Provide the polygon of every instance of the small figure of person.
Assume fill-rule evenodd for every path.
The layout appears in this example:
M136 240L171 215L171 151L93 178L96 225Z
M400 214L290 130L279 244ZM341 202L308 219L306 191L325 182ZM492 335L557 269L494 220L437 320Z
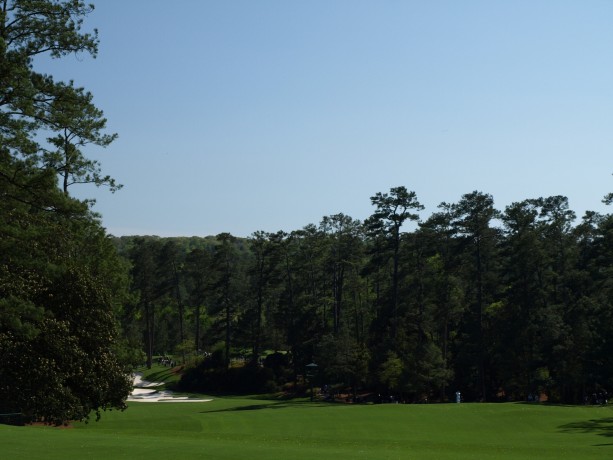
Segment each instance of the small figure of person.
M456 391L455 395L456 397L456 403L461 403L461 393L460 391Z

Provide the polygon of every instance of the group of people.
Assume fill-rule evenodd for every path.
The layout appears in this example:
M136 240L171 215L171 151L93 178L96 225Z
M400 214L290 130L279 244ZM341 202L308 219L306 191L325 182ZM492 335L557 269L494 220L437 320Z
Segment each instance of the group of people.
M176 366L176 362L172 359L168 357L164 356L162 356L158 358L158 364L160 364L166 366L171 367L171 368Z
M591 395L586 395L584 398L584 405L608 405L608 394L606 390L602 389L601 391L592 393Z

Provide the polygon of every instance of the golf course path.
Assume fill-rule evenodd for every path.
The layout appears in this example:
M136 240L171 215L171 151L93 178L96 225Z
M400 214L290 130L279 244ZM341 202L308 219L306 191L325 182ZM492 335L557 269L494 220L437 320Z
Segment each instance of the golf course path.
M193 403L198 402L206 402L213 401L210 399L202 399L192 398L185 396L175 396L173 392L168 390L158 390L159 387L165 385L160 382L149 382L142 379L142 374L136 373L134 376L133 390L127 399L128 401L149 402L189 402Z

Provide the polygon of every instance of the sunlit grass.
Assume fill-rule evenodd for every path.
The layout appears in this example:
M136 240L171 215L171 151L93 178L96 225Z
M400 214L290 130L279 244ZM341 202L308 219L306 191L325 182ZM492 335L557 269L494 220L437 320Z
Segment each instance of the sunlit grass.
M101 459L118 458L141 459L197 458L220 459L354 459L358 458L383 459L613 459L613 409L598 407L572 407L519 404L357 405L311 403L306 400L272 401L236 397L216 398L210 403L131 403L128 411L104 413L101 422L80 423L69 429L0 426L2 458L21 459L43 458L48 459Z

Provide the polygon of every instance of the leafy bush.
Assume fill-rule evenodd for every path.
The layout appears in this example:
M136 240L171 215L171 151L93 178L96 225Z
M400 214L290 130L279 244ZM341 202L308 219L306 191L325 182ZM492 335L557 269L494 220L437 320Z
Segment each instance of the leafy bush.
M223 364L223 353L214 353L197 366L186 371L178 384L178 390L187 392L244 394L273 392L278 390L278 386L275 380L275 374L272 369L265 367L245 366L226 369Z

